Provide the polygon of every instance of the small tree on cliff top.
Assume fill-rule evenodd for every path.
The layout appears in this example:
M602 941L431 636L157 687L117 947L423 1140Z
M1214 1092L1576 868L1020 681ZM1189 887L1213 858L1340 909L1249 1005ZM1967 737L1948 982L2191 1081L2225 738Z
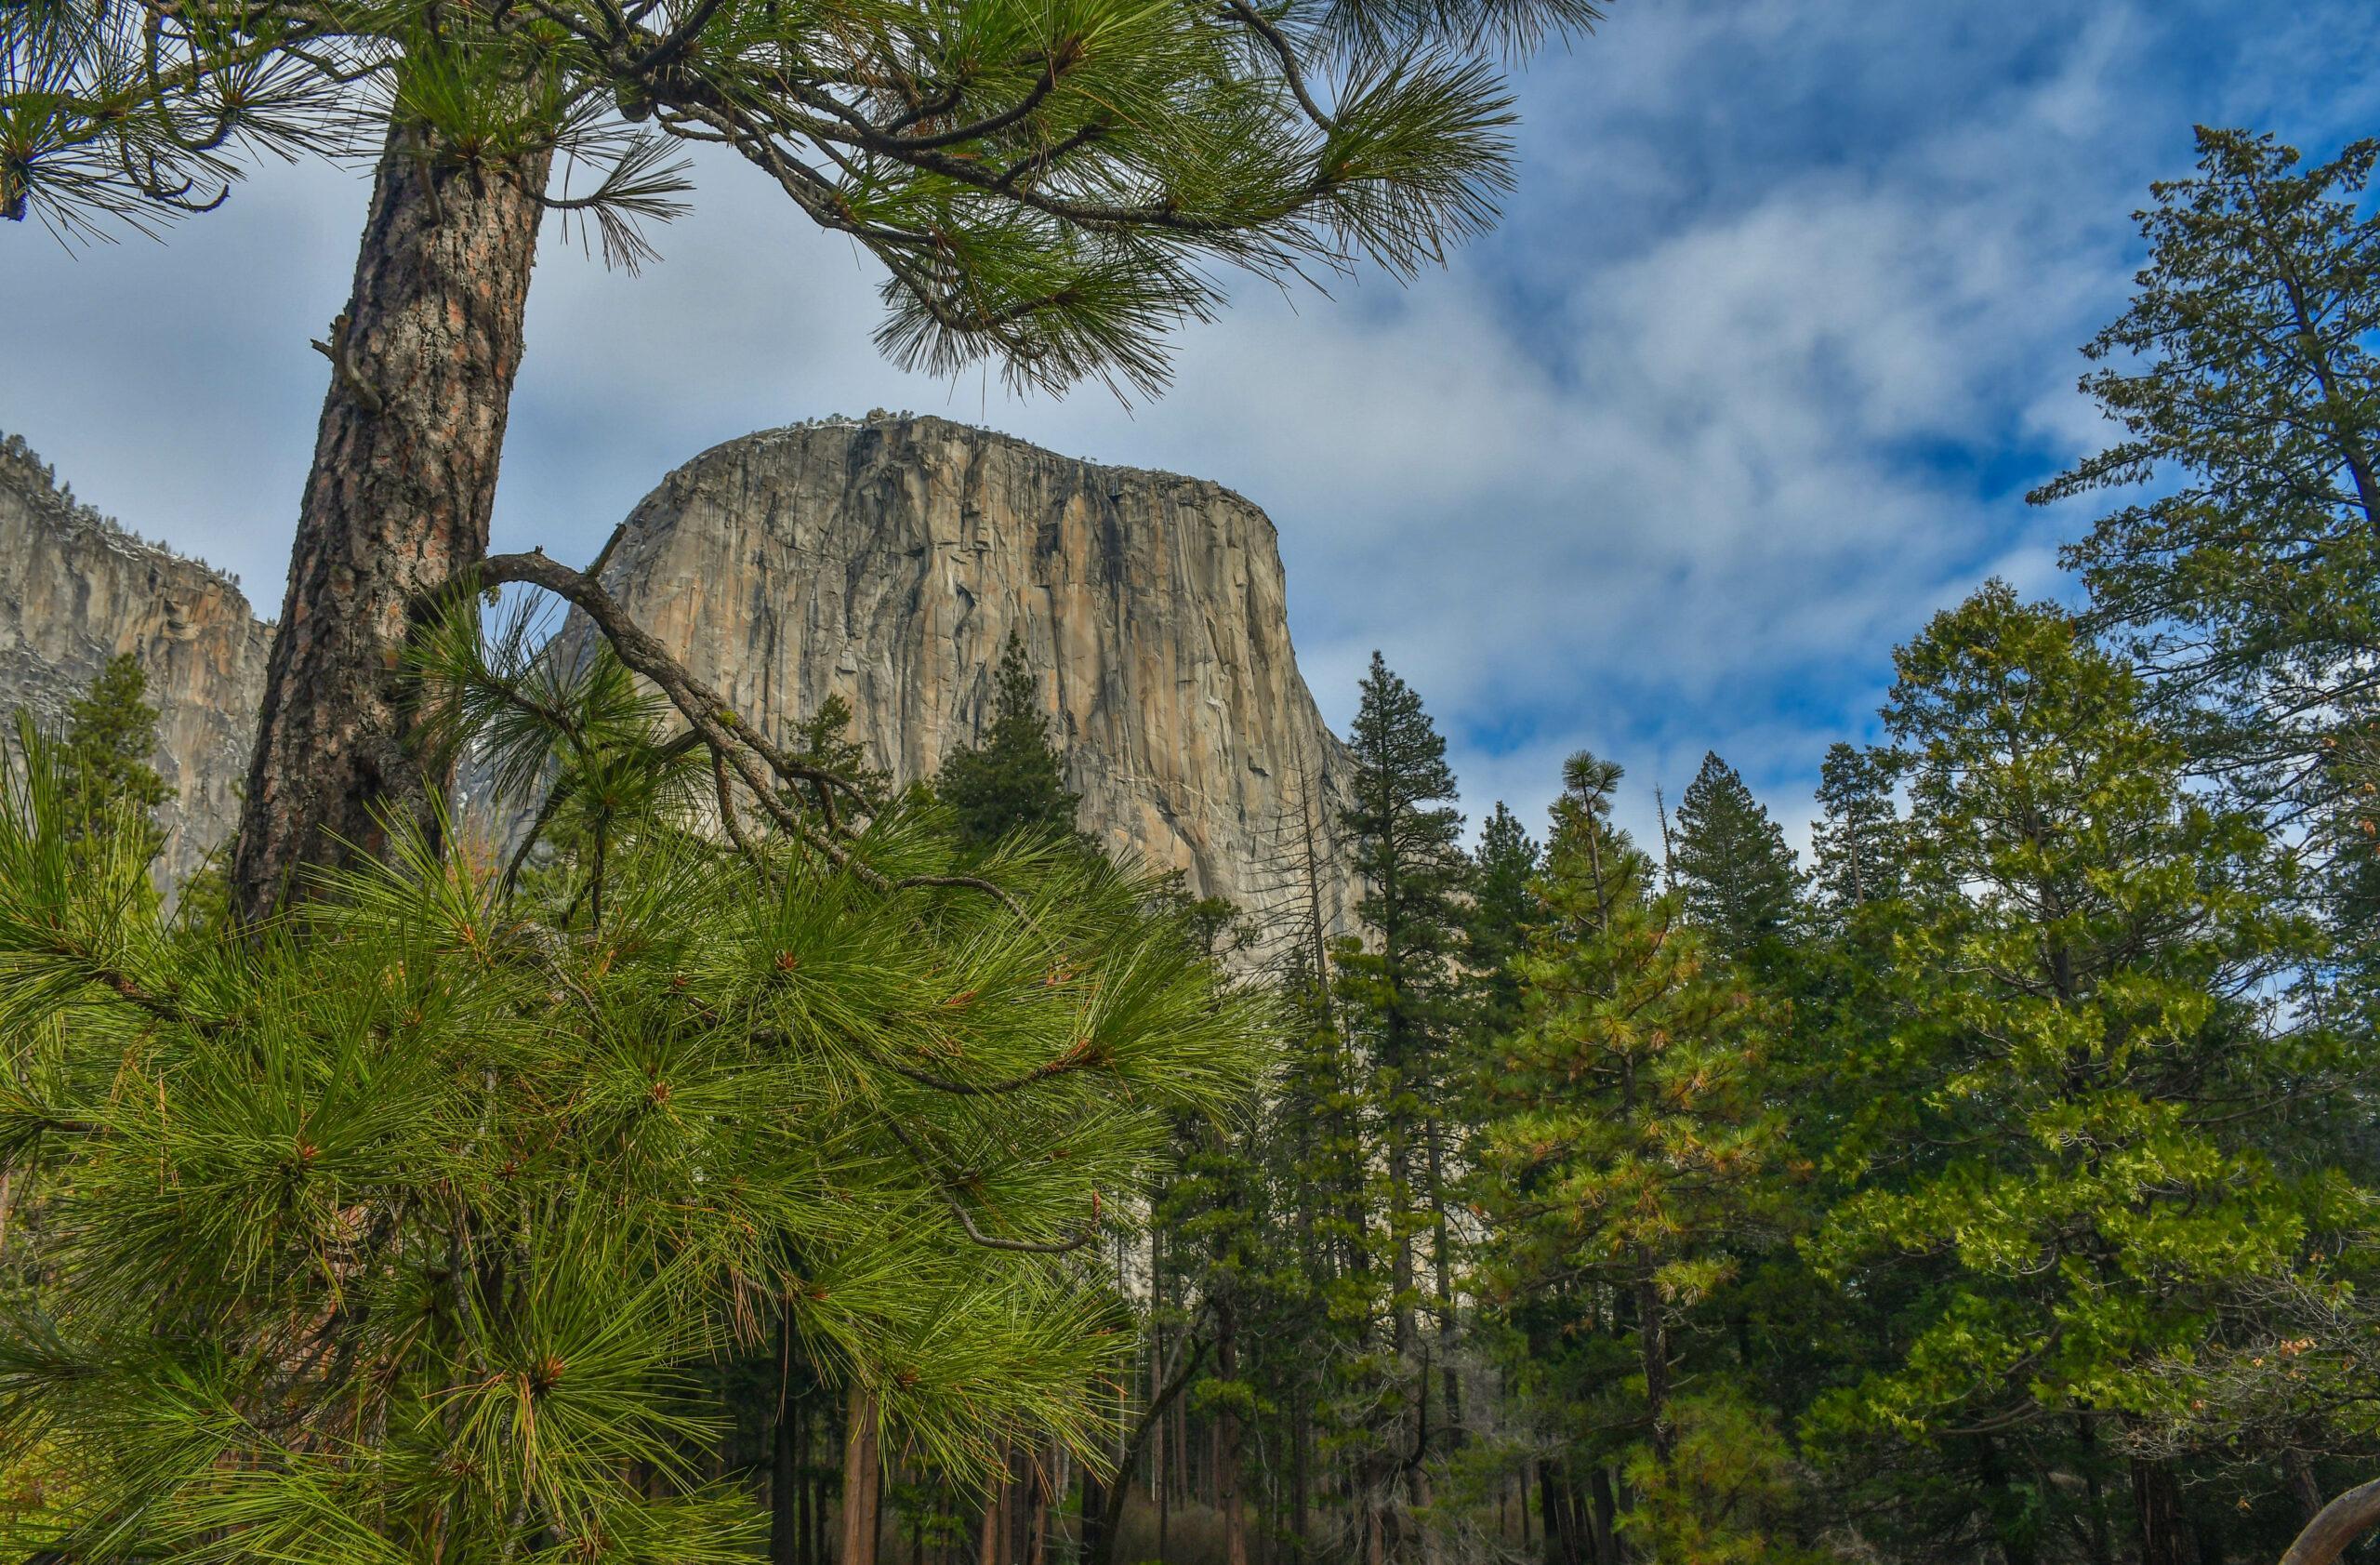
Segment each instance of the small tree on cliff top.
M637 224L673 214L686 183L666 150L674 139L732 148L815 222L866 247L886 271L880 345L900 364L941 374L996 357L1013 384L1058 390L1087 378L1152 394L1166 378L1165 335L1220 308L1224 267L1277 277L1374 262L1406 274L1489 223L1510 178L1510 100L1496 62L1597 19L1597 0L104 0L89 6L40 2L0 7L0 214L72 233L211 208L245 156L381 144L351 297L318 346L333 365L252 763L234 879L251 917L277 903L298 867L385 845L380 806L391 802L433 837L440 783L409 750L400 650L429 593L483 557L537 232L549 209L594 225L608 257L633 264L648 253Z

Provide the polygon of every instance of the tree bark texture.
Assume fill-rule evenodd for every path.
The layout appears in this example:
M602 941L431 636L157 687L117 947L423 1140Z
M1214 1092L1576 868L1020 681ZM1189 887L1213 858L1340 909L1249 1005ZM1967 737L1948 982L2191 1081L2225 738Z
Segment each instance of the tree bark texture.
M2131 1466L2131 1479L2140 1532L2142 1565L2199 1565L2199 1552L2182 1508L2180 1487L2171 1468L2161 1462L2135 1459Z
M241 914L261 919L293 892L304 869L384 847L377 810L409 816L435 834L431 801L449 782L408 753L403 649L424 593L485 555L502 441L523 343L522 323L550 153L530 154L507 169L441 167L413 126L392 124L375 182L348 308L325 336L333 370L304 496L245 792L233 879Z

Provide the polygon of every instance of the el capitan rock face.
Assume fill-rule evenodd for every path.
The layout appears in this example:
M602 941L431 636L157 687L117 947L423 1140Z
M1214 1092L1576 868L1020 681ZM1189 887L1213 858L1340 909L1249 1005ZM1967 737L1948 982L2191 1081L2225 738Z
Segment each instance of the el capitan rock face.
M211 568L136 537L74 500L18 436L0 443L0 713L25 707L46 730L62 729L68 709L112 657L133 652L147 677L146 701L159 710L159 749L151 762L176 796L158 812L169 836L158 870L161 885L184 881L234 829L273 628L257 620L234 581Z
M940 419L874 417L758 433L711 449L672 473L632 513L604 577L634 615L746 714L774 725L810 716L834 693L850 701L872 760L903 782L932 776L952 749L974 742L991 718L993 671L1012 626L1025 638L1089 833L1104 846L1183 873L1194 894L1226 896L1269 924L1268 950L1309 926L1315 900L1327 933L1353 933L1357 878L1331 838L1353 770L1345 749L1324 724L1293 660L1274 525L1257 507L1214 483L1069 459L1009 437ZM273 631L223 574L139 539L74 501L20 439L0 444L0 711L22 704L53 729L111 656L135 653L160 716L157 769L176 792L160 882L178 883L235 828Z
M1293 661L1275 527L1256 506L1211 482L1069 459L1006 436L937 418L877 417L760 432L714 447L670 474L633 512L603 578L630 612L743 713L776 726L813 715L831 694L846 697L872 760L903 781L932 776L953 748L974 742L990 720L994 670L1012 628L1023 636L1081 806L1079 824L1104 845L1183 872L1195 894L1225 896L1277 927L1272 945L1308 918L1303 821L1312 818L1323 924L1334 934L1352 931L1356 877L1329 838L1353 771L1345 748L1329 732Z

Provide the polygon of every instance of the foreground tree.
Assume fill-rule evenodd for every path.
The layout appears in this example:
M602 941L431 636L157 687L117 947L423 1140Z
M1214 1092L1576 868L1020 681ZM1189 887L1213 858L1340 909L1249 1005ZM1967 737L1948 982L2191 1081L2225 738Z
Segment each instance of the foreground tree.
M568 783L585 808L544 871L517 878L482 853L443 853L396 821L393 861L324 873L302 932L284 920L251 940L186 941L125 889L147 872L130 812L78 862L60 769L40 750L0 789L0 1159L52 1189L39 1294L10 1296L0 1330L0 1446L54 1451L77 1485L41 1519L63 1557L470 1562L541 1557L694 1562L740 1556L760 1513L691 1458L712 1438L689 1376L713 1355L770 1340L847 1394L861 1435L885 1425L924 1463L981 1474L1022 1428L1091 1444L1084 1387L1127 1341L1096 1279L1074 1260L1097 1236L1103 1196L1133 1187L1177 1116L1223 1105L1259 1064L1246 1011L1143 887L1084 855L1020 851L990 859L1001 887L957 873L941 827L887 811L852 848L780 825L713 841L666 781L684 742L662 738L663 708L599 656L573 675L509 663L458 630L424 674L447 733L476 732L506 773Z
M1012 383L1058 390L1089 377L1146 394L1165 379L1164 334L1221 306L1220 267L1278 277L1373 262L1406 274L1488 223L1509 178L1511 105L1495 61L1596 20L1594 0L1379 7L1357 0L1170 0L1155 7L1087 0L1050 8L999 0L834 0L823 7L759 0L205 0L199 3L0 9L0 214L71 233L213 207L245 156L379 145L350 298L318 346L333 366L272 656L241 829L236 883L249 917L271 908L298 867L384 846L385 802L433 842L443 783L411 750L400 652L429 595L483 557L536 241L547 212L595 226L608 257L632 264L649 254L636 223L677 211L684 166L664 166L672 139L732 148L817 224L866 246L887 272L881 344L900 364L939 374L997 357Z

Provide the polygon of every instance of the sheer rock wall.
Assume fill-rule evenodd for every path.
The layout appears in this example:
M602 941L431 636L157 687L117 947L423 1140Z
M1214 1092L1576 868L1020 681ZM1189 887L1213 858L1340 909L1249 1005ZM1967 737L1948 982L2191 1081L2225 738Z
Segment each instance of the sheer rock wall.
M147 701L159 710L159 750L152 763L176 796L158 812L170 835L157 871L161 888L179 883L233 830L273 628L257 619L237 585L222 573L129 534L58 486L51 471L14 436L0 443L0 714L23 706L46 730L62 730L68 710L107 661L121 652L136 654L147 679Z
M954 747L976 742L990 720L994 670L1012 627L1023 635L1081 806L1079 824L1104 845L1182 872L1194 894L1226 896L1265 923L1269 951L1308 927L1314 898L1329 934L1353 932L1356 878L1331 839L1353 765L1324 723L1294 662L1275 528L1258 507L1211 482L1068 459L1009 437L941 419L874 417L759 433L713 448L672 473L633 511L605 579L637 617L746 715L774 724L810 716L833 693L850 701L872 759L902 782L932 776ZM0 711L22 704L53 729L111 656L136 653L161 716L158 770L176 792L160 883L183 880L234 827L272 632L226 576L130 534L73 500L20 439L0 444Z
M1195 894L1225 896L1265 920L1273 948L1308 921L1303 820L1314 819L1323 923L1335 934L1352 931L1356 878L1329 839L1353 769L1346 749L1326 726L1293 659L1275 526L1258 507L1211 482L1069 459L1010 437L938 418L875 416L757 433L708 450L671 474L631 514L604 581L639 619L744 714L777 725L812 715L831 694L845 696L872 760L902 780L932 776L953 748L978 740L990 720L995 669L1012 627L1022 634L1081 806L1079 824L1106 846L1183 872Z

